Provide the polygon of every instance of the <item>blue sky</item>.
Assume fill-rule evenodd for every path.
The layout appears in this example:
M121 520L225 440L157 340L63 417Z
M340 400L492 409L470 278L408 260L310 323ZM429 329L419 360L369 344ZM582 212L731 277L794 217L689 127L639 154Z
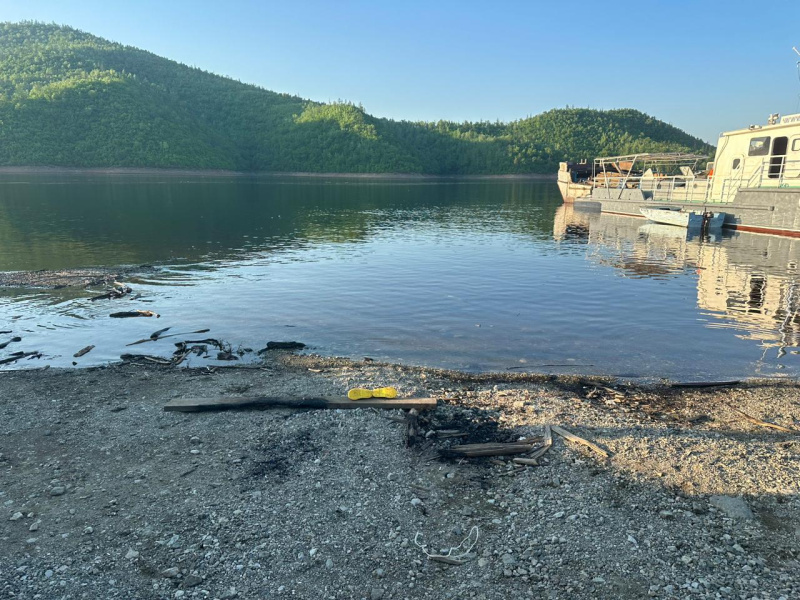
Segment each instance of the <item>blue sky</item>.
M800 79L792 46L800 46L800 0L760 2L734 0L616 3L513 1L309 1L59 0L0 0L0 21L31 19L68 25L213 72L318 101L345 99L360 103L373 115L412 120L513 120L557 107L637 108L715 143L720 131L763 122L770 112L800 113Z

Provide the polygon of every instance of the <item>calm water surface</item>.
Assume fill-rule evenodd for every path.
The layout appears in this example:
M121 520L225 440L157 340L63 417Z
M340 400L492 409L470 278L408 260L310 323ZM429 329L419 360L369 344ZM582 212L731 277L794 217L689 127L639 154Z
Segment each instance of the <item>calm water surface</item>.
M24 338L1 352L41 350L44 359L18 362L13 368L103 364L132 349L124 346L166 326L182 332L208 327L211 335L245 348L261 349L268 340L299 340L323 354L472 370L596 373L632 377L693 380L800 375L800 240L745 234L688 238L686 231L629 218L578 212L562 205L555 183L492 181L381 181L272 178L188 180L139 176L0 176L0 271L151 264L162 268L129 282L141 299L89 302L99 290L0 289L0 328ZM150 309L162 314L161 319L109 319L110 311ZM170 355L175 338L132 348L134 352ZM79 360L71 355L90 343L97 347ZM194 365L216 362L194 358Z

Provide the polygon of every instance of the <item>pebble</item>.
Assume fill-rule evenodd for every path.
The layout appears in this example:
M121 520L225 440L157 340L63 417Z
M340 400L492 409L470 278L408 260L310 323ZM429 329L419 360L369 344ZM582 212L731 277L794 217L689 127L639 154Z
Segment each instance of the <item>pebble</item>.
M384 595L384 590L381 588L373 588L371 591L370 596L371 600L380 600Z
M32 523L29 528L29 531L33 532L38 530L40 525L40 521L36 521Z
M318 550L317 548L311 548L309 551L309 556L312 557L313 557L317 554Z
M333 568L334 564L333 560L330 558L329 557L326 561L325 566L329 569Z
M478 566L482 568L487 566L489 563L488 559L481 557L478 561Z
M12 514L12 515L9 519L9 521L16 521L22 519L24 513L20 512L16 512Z
M161 576L165 578L175 578L179 575L180 571L177 567L170 567L161 572Z
M710 504L714 506L731 518L741 520L752 520L754 516L751 510L745 501L740 497L716 495L709 498Z
M54 486L50 491L50 495L53 496L60 496L64 494L66 490L63 486Z
M203 581L202 577L193 574L189 574L183 581L184 586L189 587L194 587L202 583Z
M126 559L130 560L135 559L139 557L139 552L132 549L129 549L125 556Z
M422 500L416 497L411 500L411 505L414 506L418 506L422 504Z
M372 573L375 577L379 578L383 578L385 575L385 570L381 568L376 568Z

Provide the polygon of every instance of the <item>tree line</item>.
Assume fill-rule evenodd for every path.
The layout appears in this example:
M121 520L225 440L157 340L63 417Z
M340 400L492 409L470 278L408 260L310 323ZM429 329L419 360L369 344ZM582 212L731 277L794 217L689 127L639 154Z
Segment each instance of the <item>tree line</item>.
M95 167L147 167L289 172L415 173L444 175L549 173L555 170L559 161L644 151L713 151L712 147L678 129L636 110L557 109L513 122L413 122L376 118L351 102L317 103L243 83L166 59L139 49L114 43L69 27L31 22L0 24L0 165Z

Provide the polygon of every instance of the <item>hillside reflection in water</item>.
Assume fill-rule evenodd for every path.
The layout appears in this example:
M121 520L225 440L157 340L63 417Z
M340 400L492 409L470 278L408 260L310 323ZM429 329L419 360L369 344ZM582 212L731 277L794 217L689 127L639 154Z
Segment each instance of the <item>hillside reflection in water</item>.
M267 340L298 339L320 353L473 370L522 370L686 379L711 379L798 374L798 240L743 234L687 238L686 231L627 218L577 212L562 204L554 182L309 179L274 178L180 178L132 176L0 177L0 271L154 264L162 269L131 281L140 301L89 302L95 290L0 289L0 330L11 329L25 339L13 350L41 350L47 357L16 367L70 366L73 352L91 343L97 348L77 362L84 366L117 359L127 344L167 325L181 331L210 327L214 336L248 348L261 348ZM109 320L108 312L132 308L154 309L162 319ZM146 352L169 355L171 343L148 344Z

